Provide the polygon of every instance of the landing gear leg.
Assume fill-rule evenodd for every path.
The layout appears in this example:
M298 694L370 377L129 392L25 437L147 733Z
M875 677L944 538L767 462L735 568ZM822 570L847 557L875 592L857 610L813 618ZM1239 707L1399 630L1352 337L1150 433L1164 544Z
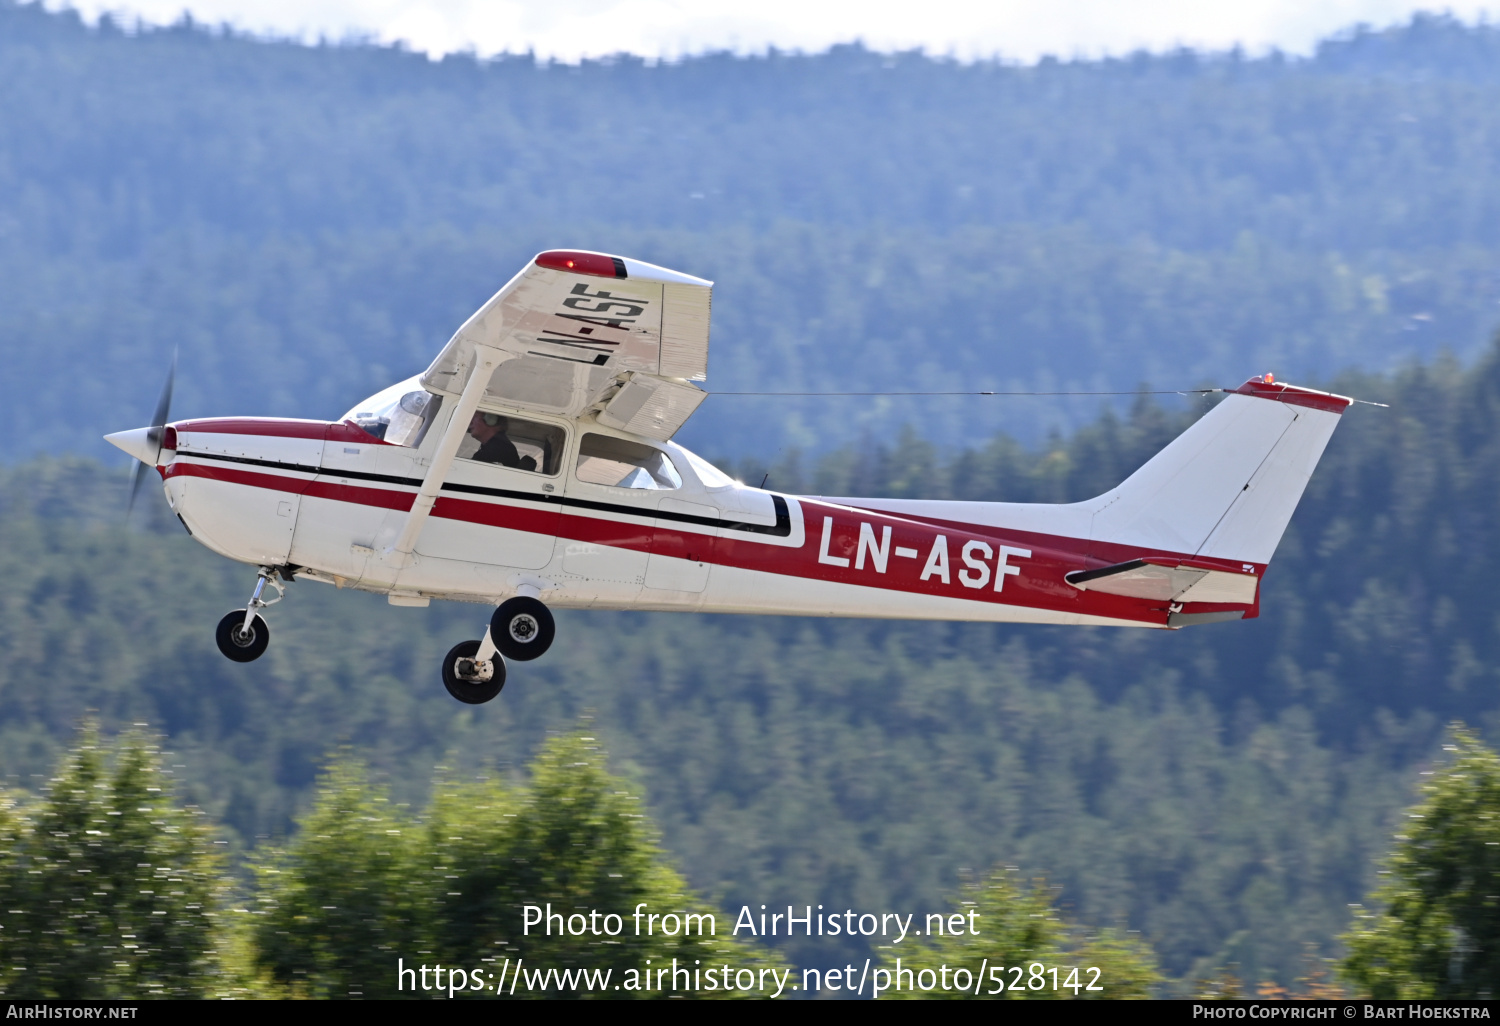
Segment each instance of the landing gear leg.
M503 688L506 678L505 662L496 649L487 630L482 641L464 641L453 647L443 659L442 676L445 687L452 697L467 704L482 704L496 697Z
M216 631L216 643L222 654L235 662L249 662L258 658L265 652L269 642L269 627L259 611L284 599L285 588L279 579L275 567L259 567L257 582L250 601L245 609L231 611L218 623ZM277 593L276 597L269 600L261 598L267 583L271 584Z

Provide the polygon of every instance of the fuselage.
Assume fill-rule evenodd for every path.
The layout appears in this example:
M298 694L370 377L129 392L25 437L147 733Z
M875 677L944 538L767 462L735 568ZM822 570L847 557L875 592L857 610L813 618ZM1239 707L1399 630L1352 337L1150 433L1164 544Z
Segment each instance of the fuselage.
M972 515L979 503L794 497L733 482L678 445L645 440L591 421L524 415L535 436L547 438L548 454L524 468L465 458L455 460L410 557L393 560L389 550L403 527L444 425L442 409L416 445L391 444L348 419L336 422L255 418L191 420L169 425L157 464L172 508L197 540L228 558L335 585L386 594L394 605L424 605L432 599L495 603L523 591L559 608L631 609L1166 627L1173 613L1258 612L1258 581L1266 565L1090 539L1089 515L1077 505L983 504L983 520ZM1079 589L1064 576L1147 556L1171 557L1243 578L1233 602L1182 603ZM584 467L609 440L656 449L671 464L654 480L635 474L635 487L607 483Z

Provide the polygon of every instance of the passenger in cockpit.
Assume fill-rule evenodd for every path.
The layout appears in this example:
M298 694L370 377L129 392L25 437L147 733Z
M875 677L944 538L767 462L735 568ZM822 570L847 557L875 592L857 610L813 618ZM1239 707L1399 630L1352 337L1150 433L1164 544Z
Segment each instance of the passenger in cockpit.
M467 433L481 443L479 449L469 458L476 461L492 463L507 467L529 471L536 471L536 460L530 456L522 457L507 436L508 422L504 416L476 410Z

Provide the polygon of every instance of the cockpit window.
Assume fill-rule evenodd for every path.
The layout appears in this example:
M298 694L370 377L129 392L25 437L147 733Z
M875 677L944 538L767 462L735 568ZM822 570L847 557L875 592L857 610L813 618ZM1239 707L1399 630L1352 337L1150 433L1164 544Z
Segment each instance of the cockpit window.
M566 443L566 431L561 427L482 410L472 414L466 434L458 449L459 458L548 475L557 475Z
M576 473L578 480L589 483L625 488L656 490L670 490L682 487L681 477L665 453L652 447L600 434L585 434L581 441Z
M442 401L440 397L414 386L415 378L381 391L347 413L344 419L352 422L373 437L393 445L416 447L420 444Z

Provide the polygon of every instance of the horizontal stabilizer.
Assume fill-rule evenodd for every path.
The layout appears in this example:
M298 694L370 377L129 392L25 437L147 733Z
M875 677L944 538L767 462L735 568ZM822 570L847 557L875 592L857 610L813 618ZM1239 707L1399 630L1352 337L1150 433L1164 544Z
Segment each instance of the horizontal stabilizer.
M1237 572L1187 561L1155 558L1143 558L1097 569L1071 572L1064 577L1067 583L1079 589L1129 597L1179 603L1193 602L1254 604L1258 578L1253 572Z

